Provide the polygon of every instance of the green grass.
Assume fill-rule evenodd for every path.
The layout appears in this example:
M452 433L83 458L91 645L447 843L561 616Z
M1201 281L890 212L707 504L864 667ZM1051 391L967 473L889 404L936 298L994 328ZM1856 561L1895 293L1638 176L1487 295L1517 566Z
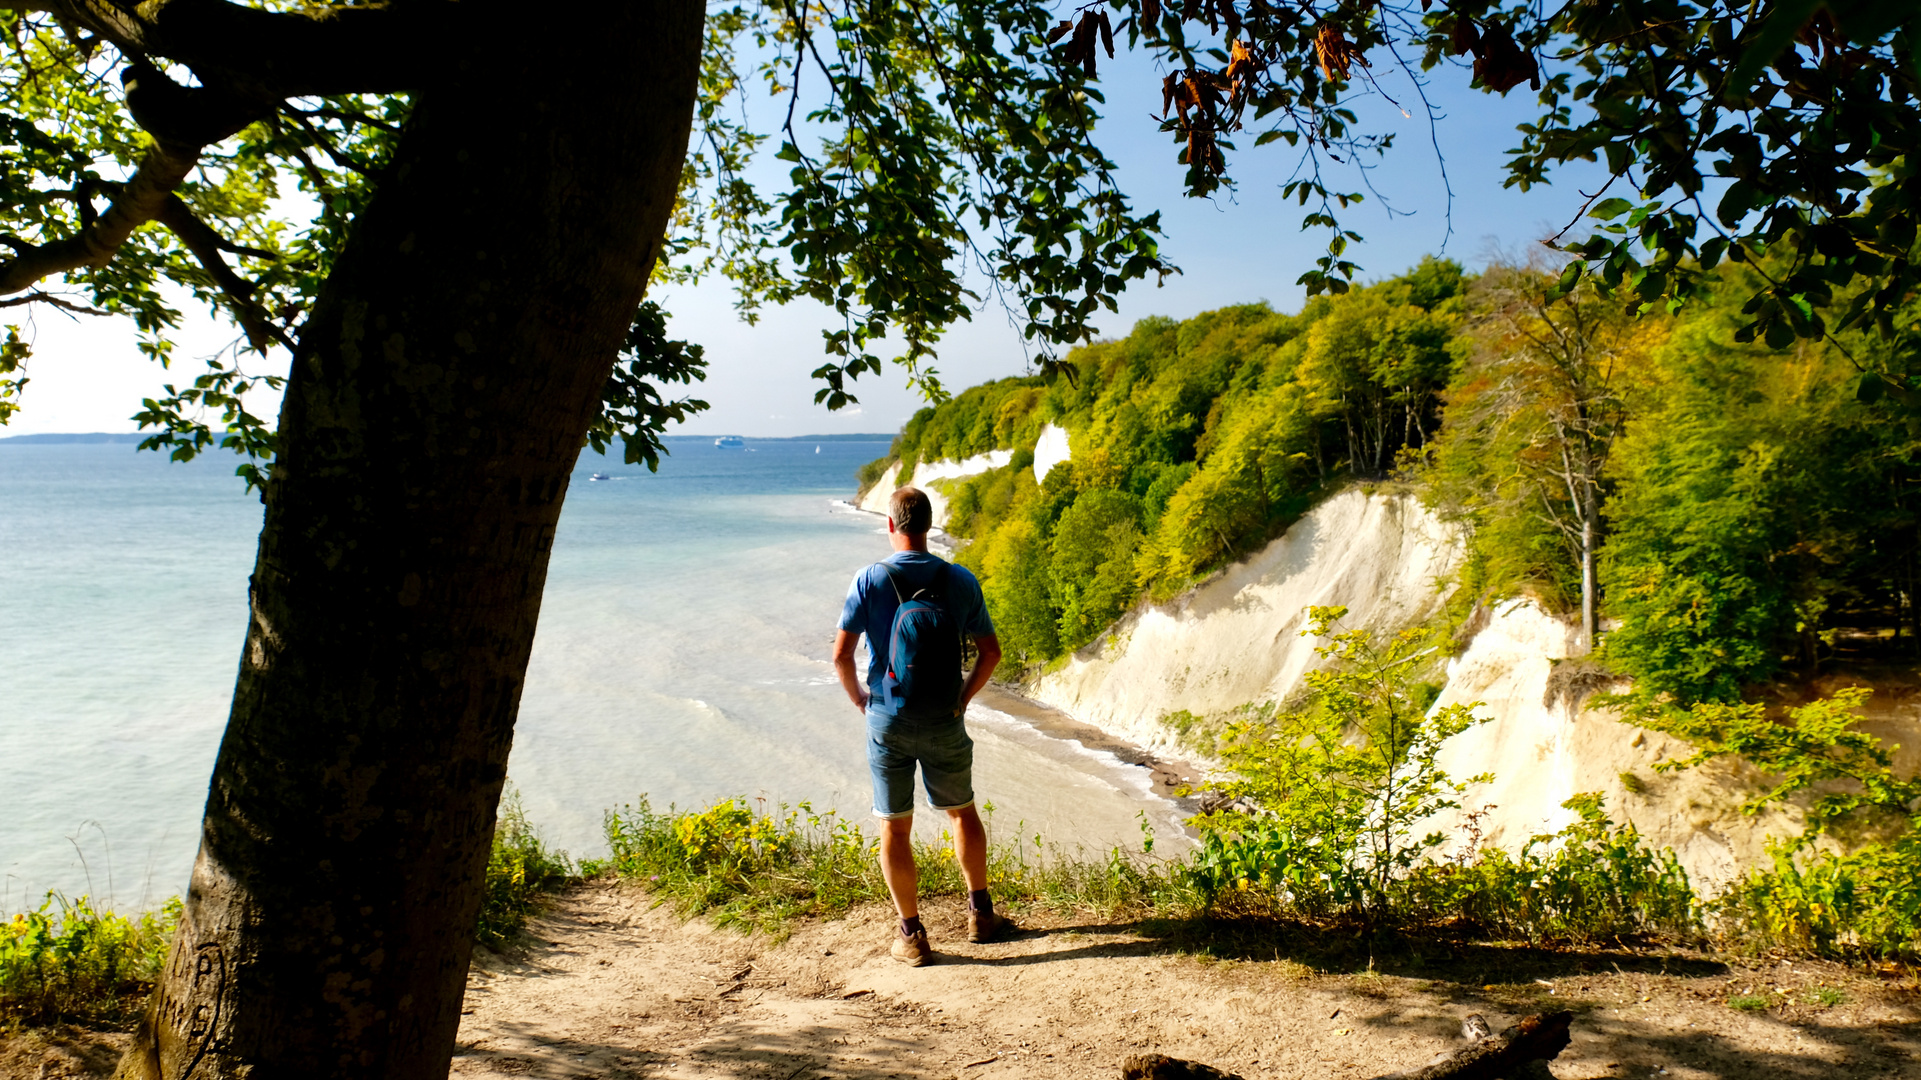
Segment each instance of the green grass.
M38 910L16 914L0 926L0 1021L38 1026L64 1022L119 1026L132 1022L144 1006L164 961L183 908L180 898L169 899L159 910L130 917L96 909L88 896L72 900L51 892ZM544 895L575 876L566 854L546 847L529 823L516 793L509 789L503 798L487 870L485 892L476 937L479 943L498 949L539 909Z
M96 910L87 896L72 900L51 893L37 911L16 914L0 928L0 1019L39 1025L64 1021L117 1026L136 1018L162 966L182 909L178 898L169 901L160 910L131 918Z
M582 866L585 872L614 874L642 885L686 915L704 914L718 923L778 934L797 916L836 916L860 904L889 898L877 861L877 838L833 811L817 812L807 803L762 812L743 799L730 799L700 811L655 811L645 799L606 815L610 859ZM989 886L997 900L1063 909L1148 912L1198 909L1199 895L1181 879L1177 864L1114 849L1097 858L1065 853L1018 833L1013 841L990 847ZM964 885L945 834L936 843L916 842L921 895L958 894Z
M485 877L485 891L476 931L476 943L497 950L509 942L530 916L539 910L544 895L575 877L574 868L566 853L547 847L527 819L518 792L509 786L503 794Z
M1820 986L1810 991L1807 997L1807 1003L1824 1007L1834 1007L1845 1003L1848 999L1846 993L1834 987Z
M1740 1011L1748 1011L1753 1012L1764 1011L1772 1007L1774 1003L1768 996L1749 994L1732 995L1727 1002L1728 1007Z

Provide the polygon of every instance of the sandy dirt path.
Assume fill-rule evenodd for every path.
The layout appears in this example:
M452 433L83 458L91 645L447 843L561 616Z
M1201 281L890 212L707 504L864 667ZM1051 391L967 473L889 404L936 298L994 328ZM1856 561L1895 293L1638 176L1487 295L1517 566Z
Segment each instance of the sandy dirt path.
M1744 968L1698 958L1624 953L1492 953L1455 959L1443 977L1317 973L1290 960L1218 961L1183 954L1125 924L1025 914L1026 931L1004 944L966 945L958 902L934 902L924 915L939 956L931 966L910 970L887 956L888 914L875 907L844 919L805 923L780 944L681 920L632 887L592 883L564 894L515 957L486 957L472 977L454 1068L457 1077L758 1078L793 1080L908 1078L1117 1077L1124 1058L1149 1051L1199 1060L1255 1078L1370 1077L1421 1064L1438 1052L1458 1048L1461 1018L1480 1011L1498 1028L1529 1012L1575 1009L1574 1043L1552 1067L1558 1078L1921 1077L1921 1013L1912 983L1813 962ZM1725 1001L1749 990L1786 1002L1761 1012L1736 1012ZM1814 1003L1821 986L1844 995L1839 1004Z
M842 919L802 923L785 942L749 937L680 919L633 886L592 882L566 891L508 955L482 954L472 971L453 1069L454 1077L799 1080L1117 1078L1122 1060L1145 1051L1204 1061L1254 1080L1368 1078L1421 1064L1438 1052L1458 1048L1460 1021L1478 1011L1498 1028L1529 1012L1574 1009L1574 1043L1552 1066L1559 1080L1619 1077L1664 1080L1921 1076L1921 995L1911 977L1809 962L1745 967L1698 956L1605 951L1547 953L1438 945L1429 964L1405 956L1372 972L1312 958L1312 936L1260 959L1215 960L1185 952L1136 925L1023 912L1024 931L1006 943L967 945L958 900L932 901L924 914L939 955L931 966L911 970L886 955L891 918L876 906ZM64 1029L0 1033L0 1077L39 1080L108 1075L125 1035ZM1726 1005L1735 994L1766 996L1772 1007L1744 1013Z

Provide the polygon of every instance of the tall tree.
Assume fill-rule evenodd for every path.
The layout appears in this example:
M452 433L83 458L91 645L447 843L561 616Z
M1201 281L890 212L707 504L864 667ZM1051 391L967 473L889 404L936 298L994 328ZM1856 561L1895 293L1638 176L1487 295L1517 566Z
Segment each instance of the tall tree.
M1577 569L1583 648L1592 647L1598 627L1598 556L1603 538L1602 514L1609 457L1629 418L1628 388L1666 329L1660 321L1636 321L1583 282L1556 301L1555 276L1535 267L1495 266L1475 284L1469 357L1448 393L1445 430L1435 456L1436 491L1497 537L1506 530L1493 518L1523 516L1558 534L1567 562Z
M1094 117L1073 80L967 42L993 32L984 9L944 14L883 7L826 43L811 40L819 20L798 12L781 32L787 60L805 58L829 75L818 152L786 144L796 172L783 228L795 265L785 278L760 257L762 205L729 178L753 136L729 129L715 107L737 79L729 35L753 33L752 19L673 0L545 13L496 0L269 10L209 0L44 0L0 13L11 47L6 56L4 301L132 315L153 354L165 359L169 281L223 306L261 352L279 343L292 355L277 429L244 411L245 372L236 353L142 413L180 457L218 440L244 452L267 505L234 706L216 764L185 914L148 1015L122 1065L121 1076L444 1076L452 1047L487 853L556 520L582 442L627 437L629 459L653 456L658 425L695 402L664 402L656 386L698 372L698 354L664 340L660 313L639 306L661 254L705 227L759 296L818 295L847 313L822 397L845 401L844 376L878 366L869 343L896 328L916 364L968 302L955 261L971 240L955 222L982 210L1003 227L982 250L1033 303L1029 329L1042 340L1079 340L1125 280L1154 268L1151 225L1128 214L1085 134ZM319 220L299 237L270 216L276 178L291 174L317 199ZM1043 12L1008 5L1015 32L1039 51ZM950 92L937 103L926 56L939 55ZM706 143L690 160L689 132L698 121Z
M1914 283L1914 52L1893 4L1566 5L1553 11L1481 0L1289 6L1113 0L1060 23L1036 0L954 3L836 0L716 9L674 0L530 10L503 0L394 0L383 6L189 0L16 0L4 13L0 298L132 316L157 359L170 356L168 281L226 309L256 351L282 345L291 356L278 429L246 411L244 392L257 376L228 354L142 411L157 444L185 457L218 440L251 456L241 467L267 500L247 646L181 934L125 1075L425 1075L446 1069L487 841L552 535L571 465L585 438L627 437L635 459L674 410L654 385L697 373L699 360L635 314L650 274L724 271L743 283L743 305L812 296L839 312L818 400L840 406L891 333L916 379L938 394L930 359L943 328L971 310L964 261L987 267L1051 371L1053 346L1085 340L1125 283L1159 269L1156 217L1131 211L1094 142L1096 53L1143 38L1168 61L1167 119L1196 195L1221 185L1232 135L1249 113L1310 158L1289 190L1332 235L1309 286L1340 290L1355 271L1335 209L1354 199L1323 184L1318 163L1389 148L1357 128L1346 103L1372 61L1413 42L1426 65L1473 54L1472 79L1496 93L1538 79L1545 113L1512 161L1513 183L1540 183L1554 162L1603 154L1644 200L1598 202L1591 211L1624 231L1581 248L1604 281L1648 301L1685 294L1691 255L1740 257L1758 238L1792 237L1803 254L1757 297L1749 334L1819 334L1829 289L1865 276L1875 286L1840 321L1881 321ZM739 171L759 140L722 107L754 71L734 42L766 49L757 71L791 99L777 156L793 165L785 193L767 199ZM1716 210L1727 232L1698 244L1705 161L1736 180ZM283 173L314 195L317 219L302 231L272 216ZM0 407L17 397L25 353L11 338L0 359ZM1907 375L1889 368L1875 385L1908 394ZM1898 181L1868 190L1872 168Z

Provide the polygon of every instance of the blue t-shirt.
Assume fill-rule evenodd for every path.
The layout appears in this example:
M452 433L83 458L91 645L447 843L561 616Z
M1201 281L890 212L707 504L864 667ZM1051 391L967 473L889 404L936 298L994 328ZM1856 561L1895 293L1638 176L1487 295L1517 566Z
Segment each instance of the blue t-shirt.
M899 601L882 563L875 563L855 575L846 598L838 629L867 635L870 658L866 684L873 699L869 710L882 713L880 689L885 673L888 644ZM929 586L941 567L950 567L946 593L946 607L964 635L976 637L995 634L977 579L966 569L926 552L898 551L884 561L900 580L900 596L911 596L915 590Z

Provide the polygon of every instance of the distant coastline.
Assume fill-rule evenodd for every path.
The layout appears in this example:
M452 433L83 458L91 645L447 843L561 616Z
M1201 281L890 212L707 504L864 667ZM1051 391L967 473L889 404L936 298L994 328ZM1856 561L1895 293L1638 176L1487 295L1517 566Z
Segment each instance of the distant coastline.
M838 434L816 434L782 437L743 435L739 437L758 442L891 442L895 436L889 433L842 433ZM663 436L664 441L687 440L709 440L733 433L723 433L701 435L671 435Z
M0 437L0 443L39 444L134 444L147 436L142 433L113 433L96 432L92 433L51 433L29 434Z
M133 444L146 437L148 433L94 433L47 433L0 436L0 443L37 444ZM813 434L787 437L743 436L748 439L760 442L790 441L795 442L891 442L895 435L886 433L841 433L837 434ZM718 436L712 435L677 434L664 436L665 441L708 441Z

